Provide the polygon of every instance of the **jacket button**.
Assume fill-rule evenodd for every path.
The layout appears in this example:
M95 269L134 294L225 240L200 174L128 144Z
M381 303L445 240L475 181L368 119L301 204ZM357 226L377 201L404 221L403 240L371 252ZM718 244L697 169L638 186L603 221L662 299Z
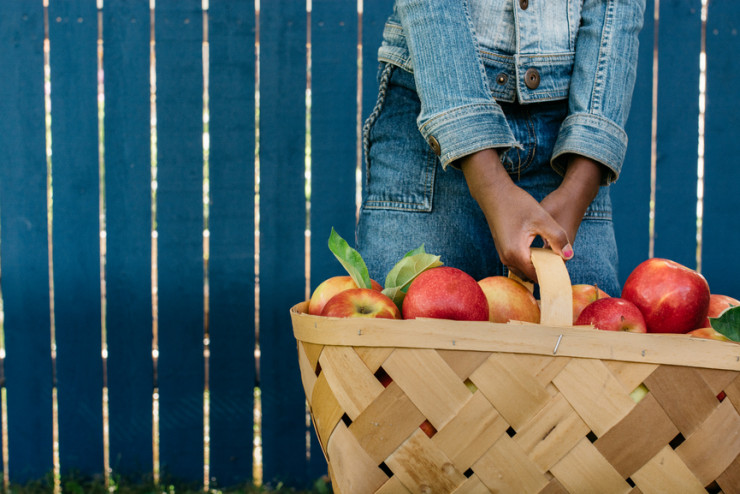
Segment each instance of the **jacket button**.
M430 136L427 141L429 145L433 151L437 156L441 155L441 150L440 145L436 138L432 136Z
M540 82L540 74L535 68L531 68L526 71L525 76L525 85L530 89L534 90L539 86Z
M521 10L526 10L528 7L529 1L527 0L520 0L519 2Z
M499 73L496 78L496 82L500 85L505 85L508 80L508 75L504 73Z

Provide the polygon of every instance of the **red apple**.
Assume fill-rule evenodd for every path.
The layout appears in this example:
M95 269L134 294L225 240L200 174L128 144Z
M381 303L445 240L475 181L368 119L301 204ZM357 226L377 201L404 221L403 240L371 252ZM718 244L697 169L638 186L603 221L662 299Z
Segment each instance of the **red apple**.
M420 425L420 429L422 429L427 436L431 438L435 435L437 431L435 427L428 421L430 420L426 420Z
M378 291L372 289L360 288L352 288L354 289L345 290L337 294L328 301L324 307L320 315L330 317L356 317L400 319L401 315L399 309L389 297Z
M314 289L309 301L308 313L312 315L320 315L324 306L333 296L342 291L349 289L358 288L358 286L350 276L334 276L325 280ZM374 290L381 291L383 287L377 282L371 279L371 285Z
M503 276L491 276L478 281L484 293L488 303L489 315L488 320L492 322L505 323L511 320L539 323L540 319L540 309L534 296L525 286L511 278Z
M641 333L647 332L647 328L643 315L636 305L626 300L619 298L608 297L596 300L584 308L575 323L577 325L592 325L598 329L610 331L623 331Z
M715 294L710 294L710 299L707 317L703 323L703 327L712 328L709 319L718 317L726 310L735 306L740 306L740 301L727 295Z
M422 317L458 320L468 320L487 321L489 316L487 299L481 287L473 277L457 268L446 266L441 266L424 271L412 281L402 304L402 311L404 319L410 319Z
M724 335L720 333L711 327L704 327L702 328L695 329L687 332L687 334L693 337L697 337L722 341L732 341Z
M708 311L710 296L709 286L705 278L697 272L674 261L660 258L651 258L639 264L626 279L622 292L621 297L632 302L641 310L646 322L649 333L684 333L702 326Z
M575 323L583 309L592 302L598 299L611 297L611 296L596 286L598 285L584 284L576 284L572 286L573 298L573 322Z

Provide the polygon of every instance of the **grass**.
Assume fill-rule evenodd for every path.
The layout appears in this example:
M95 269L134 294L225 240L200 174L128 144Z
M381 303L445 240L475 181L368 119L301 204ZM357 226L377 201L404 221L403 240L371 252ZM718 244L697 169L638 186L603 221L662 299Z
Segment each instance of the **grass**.
M202 486L190 484L163 481L156 485L149 479L123 479L115 476L111 479L110 486L106 487L103 478L92 478L75 475L68 475L61 478L61 486L63 494L211 494L331 494L332 490L326 478L317 479L311 488L302 490L286 486L281 483L267 484L262 486L246 485L222 488L212 486L208 491L204 490ZM14 494L48 494L54 491L53 475L49 474L42 479L30 482L23 485L11 485L8 491L0 489L3 493Z

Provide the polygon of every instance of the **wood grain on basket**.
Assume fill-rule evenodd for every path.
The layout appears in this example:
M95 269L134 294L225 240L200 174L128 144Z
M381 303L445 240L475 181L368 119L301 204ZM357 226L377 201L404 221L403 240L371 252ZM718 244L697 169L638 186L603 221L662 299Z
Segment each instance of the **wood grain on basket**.
M550 324L528 325L458 322L434 320L397 321L332 319L306 315L304 303L291 309L303 384L318 438L327 458L335 492L350 493L447 492L706 493L706 486L715 485L727 494L740 491L740 345L675 335L622 334ZM536 263L546 306L547 276L542 277L543 264L556 264L547 259ZM629 395L642 384L650 391L637 404ZM437 432L430 437L419 427L427 419ZM376 376L381 369L393 380L386 388Z

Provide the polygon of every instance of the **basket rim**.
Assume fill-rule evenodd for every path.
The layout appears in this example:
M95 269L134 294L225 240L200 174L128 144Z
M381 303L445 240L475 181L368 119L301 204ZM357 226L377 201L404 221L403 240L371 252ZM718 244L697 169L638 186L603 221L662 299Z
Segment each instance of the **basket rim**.
M307 313L308 301L303 301L290 308L294 337L301 342L332 346L412 348L550 355L655 364L663 364L726 370L740 371L740 344L693 337L680 334L647 334L601 331L588 326L560 326L513 322L506 324L487 322L429 319L399 320L375 318L337 318L311 315ZM522 332L527 332L530 338L522 339Z

